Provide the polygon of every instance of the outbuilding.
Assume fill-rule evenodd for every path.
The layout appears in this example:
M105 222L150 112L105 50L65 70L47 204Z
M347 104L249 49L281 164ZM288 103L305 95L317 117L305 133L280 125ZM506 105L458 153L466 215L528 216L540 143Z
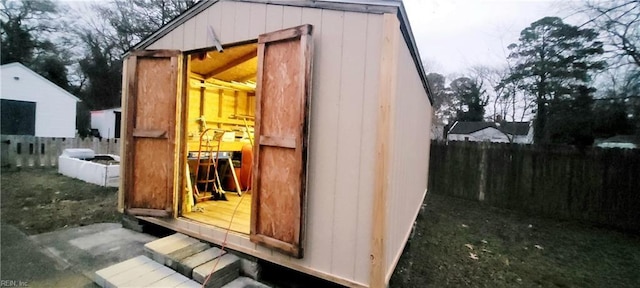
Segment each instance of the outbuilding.
M107 109L90 111L91 129L97 132L99 137L109 139L120 138L121 126L121 110L120 106L115 108Z
M2 82L0 95L1 103L1 134L6 135L30 135L38 137L56 137L73 138L76 134L76 107L80 99L18 62L1 65Z
M119 206L124 212L153 223L333 282L352 287L383 287L388 283L410 234L427 192L427 186L432 108L429 87L402 1L343 1L203 0L135 46L123 62L122 173Z

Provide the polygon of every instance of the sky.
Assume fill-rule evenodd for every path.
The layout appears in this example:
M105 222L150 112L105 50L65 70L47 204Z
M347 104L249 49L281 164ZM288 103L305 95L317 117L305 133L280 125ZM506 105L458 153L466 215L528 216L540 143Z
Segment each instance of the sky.
M421 56L427 67L427 72L436 72L446 75L458 75L465 74L474 65L500 66L505 65L507 51L506 46L517 41L520 31L533 22L545 16L560 16L569 14L566 9L567 2L576 0L403 0L418 47ZM86 11L93 0L62 0L77 10Z
M437 72L445 75L458 74L465 74L472 66L479 65L499 66L504 65L506 56L508 54L507 45L517 42L520 31L528 26L533 22L545 16L561 16L569 14L566 9L566 3L559 0L403 0L421 57L424 61L428 72Z

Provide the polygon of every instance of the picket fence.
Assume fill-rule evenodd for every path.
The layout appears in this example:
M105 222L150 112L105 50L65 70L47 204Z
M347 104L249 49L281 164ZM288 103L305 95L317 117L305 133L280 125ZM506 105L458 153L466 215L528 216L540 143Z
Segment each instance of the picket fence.
M119 139L101 139L92 137L82 138L78 137L74 138L48 138L23 135L0 135L1 148L0 155L1 163L2 167L19 167L24 168L35 167L57 167L58 158L62 153L64 149L73 148L88 148L94 150L96 154L109 154L120 155L120 143Z

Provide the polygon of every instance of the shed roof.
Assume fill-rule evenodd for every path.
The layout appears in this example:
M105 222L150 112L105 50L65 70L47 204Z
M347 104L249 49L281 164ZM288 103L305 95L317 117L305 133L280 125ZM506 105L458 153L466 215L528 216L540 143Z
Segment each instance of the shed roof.
M28 72L29 73L46 83L54 89L58 89L60 91L64 94L78 102L81 102L82 100L70 93L54 83L27 67L21 63L17 62L15 62L6 64L0 66L0 69L4 70L6 68L18 67L18 68ZM3 73L7 73L5 72L3 71Z
M426 92L431 103L433 103L433 99L431 91L416 43L410 25L405 8L401 0L372 0L368 1L360 0L226 0L228 1L262 3L266 4L287 6L304 7L368 13L396 13L399 20L403 37L408 47ZM163 26L147 37L143 39L137 44L133 46L132 50L136 50L145 49L156 41L198 14L221 0L203 0L188 9L168 23Z

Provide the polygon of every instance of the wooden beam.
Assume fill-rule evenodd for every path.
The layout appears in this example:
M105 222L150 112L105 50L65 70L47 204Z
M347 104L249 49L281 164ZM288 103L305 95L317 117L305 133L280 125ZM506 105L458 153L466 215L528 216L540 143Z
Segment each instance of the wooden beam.
M122 105L121 110L126 113L121 113L121 141L119 142L121 159L120 180L118 194L118 206L117 208L120 213L124 213L125 201L125 191L126 185L125 178L127 177L126 170L126 164L128 160L126 156L127 147L124 146L127 142L127 131L128 127L127 122L127 107L129 91L128 86L128 79L129 75L128 70L130 65L128 61L129 61L129 56L123 60L122 69L123 69L122 76L122 86L121 101Z
M257 57L257 47L256 49L252 49L250 52L230 61L224 65L218 68L203 76L206 79L212 78L216 75L226 71L232 68L250 60L256 57Z
M399 28L400 24L395 14L383 14L383 26L381 60L379 70L378 111L377 120L376 157L374 184L371 249L370 266L370 287L386 287L386 271L387 267L385 258L386 250L387 217L388 213L386 205L390 188L390 181L392 154L391 143L393 139L392 135L397 79L397 62L399 50Z

